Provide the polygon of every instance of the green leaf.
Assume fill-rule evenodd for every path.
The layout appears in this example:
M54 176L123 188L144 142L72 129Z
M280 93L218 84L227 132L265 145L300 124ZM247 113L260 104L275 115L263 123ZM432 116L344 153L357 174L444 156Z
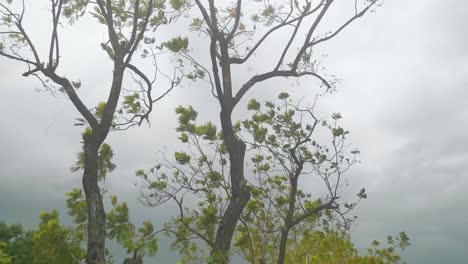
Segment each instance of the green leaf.
M340 127L336 127L338 128L333 128L332 131L332 133L334 137L338 137L344 135L345 133L344 129Z
M81 81L77 80L79 81L73 81L71 82L73 87L76 89L79 89L81 86Z
M285 92L283 92L279 94L278 98L282 100L285 99L289 98L289 94Z
M111 195L111 204L114 206L118 205L117 204L117 198L114 194L112 197Z
M248 110L257 110L257 112L260 108L260 103L254 99L251 99L248 103L248 107L247 105Z
M203 27L205 21L203 19L199 18L194 18L191 23L189 27L190 27L190 30L195 31L200 31Z
M168 48L171 51L175 53L182 52L187 52L188 50L188 45L189 43L188 38L183 38L179 36L179 37L171 39L172 40L162 43L164 47Z
M181 10L187 3L187 1L185 0L170 0L170 2L169 2L172 8L176 10Z
M104 111L106 107L106 102L99 102L98 106L95 109L95 114L98 119L102 119L103 115L104 115Z
M175 158L178 163L183 165L188 163L189 162L190 162L191 157L189 156L191 155L189 155L184 152L176 152L175 154Z
M197 135L202 136L203 139L212 141L216 139L217 128L210 122L209 122L205 124L197 127L196 130Z
M179 137L179 141L180 139L183 143L187 143L189 139L188 135L186 133L182 133Z
M181 124L185 124L189 122L190 121L195 121L197 117L198 113L190 106L186 108L180 106L176 108L176 114L180 115L179 116L179 123Z

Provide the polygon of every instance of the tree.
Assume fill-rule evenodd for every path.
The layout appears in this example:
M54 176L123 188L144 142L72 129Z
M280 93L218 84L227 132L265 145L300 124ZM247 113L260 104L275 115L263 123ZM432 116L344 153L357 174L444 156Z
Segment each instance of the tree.
M22 226L17 224L9 225L0 222L0 244L4 245L2 248L9 257L11 264L30 264L53 263L83 263L80 261L85 259L86 253L81 247L82 237L78 236L74 229L65 227L60 224L57 211L53 211L49 213L45 212L40 212L40 222L39 227L35 230L24 230Z
M0 264L11 264L12 262L12 260L11 256L10 256L3 251L2 247L4 247L4 243L0 243Z
M257 252L261 252L258 262L276 263L283 264L288 246L293 241L297 240L297 236L301 236L301 230L311 229L323 211L327 210L337 213L343 220L341 224L347 229L351 221L346 215L358 204L361 199L367 197L364 188L358 193L357 201L351 202L340 199L340 191L346 181L345 174L357 161L356 157L359 153L357 149L348 150L346 140L349 133L338 124L342 114L335 113L330 120L324 119L319 119L315 116L313 107L304 108L298 103L293 102L287 93L282 93L278 96L280 103L268 102L261 104L255 100L251 100L248 105L248 109L254 112L250 120L243 121L243 126L250 138L243 139L252 150L258 152L250 159L254 165L253 171L255 186L252 190L252 198L248 203L240 219L242 225L238 228L241 234L238 236L247 238L250 253L244 257L252 259L252 263L257 263ZM322 197L316 197L300 188L300 183L305 181L323 185ZM321 142L321 136L327 135L331 138L330 143ZM273 246L274 252L267 252Z
M112 208L106 215L107 225L107 239L115 239L117 243L124 247L129 255L124 261L124 263L142 263L144 255L154 256L158 250L156 235L159 231L155 231L152 223L148 221L144 221L142 226L137 229L135 225L129 221L129 208L125 202L119 204L116 196L111 195L110 197ZM83 196L83 192L79 189L74 189L66 194L67 200L68 213L73 219L74 225L73 231L82 242L85 238L85 231L87 224L87 216L86 218L87 204ZM108 256L108 263L111 263L111 256Z
M51 24L50 42L46 47L48 52L44 54L40 53L43 49L32 39L24 26L25 2L2 0L0 4L1 19L0 24L0 56L25 64L29 68L22 76L36 76L48 91L55 92L64 92L81 115L76 125L88 126L83 134L83 151L81 155L83 173L82 182L87 205L87 264L104 263L105 253L106 219L99 183L100 172L99 168L99 156L109 152L110 146L103 144L110 130L115 129L124 129L139 124L148 119L153 103L160 99L179 83L178 71L175 71L173 76L167 76L170 88L161 96L153 99L152 90L156 79L148 76L133 63L137 50L144 44L154 44L155 39L145 37L145 33L148 28L156 29L161 25L168 23L170 19L166 15L164 2L149 0L122 1L112 0L50 0ZM107 30L107 39L100 45L112 62L111 84L108 89L108 98L93 109L86 105L76 90L81 87L81 82L72 80L60 74L61 51L59 33L63 16L71 23L87 14L92 16ZM122 108L118 110L119 100L123 94L122 89L126 73L130 73L141 89L126 95L122 103ZM156 54L144 49L141 56L156 59ZM17 6L21 12L14 12ZM120 121L115 115L119 114Z
M299 104L292 101L287 93L280 93L279 103L267 101L263 105L254 99L249 102L248 109L253 111L252 117L235 125L235 136L248 144L246 156L250 157L252 173L245 176L251 189L252 197L247 204L234 231L235 242L232 249L251 264L274 263L285 263L287 249L302 239L306 230L315 230L318 219L326 212L331 216L331 211L341 218L340 225L346 229L352 221L345 216L366 196L364 188L358 193L356 201L347 201L339 197L346 179L344 174L356 161L357 150L348 150L345 141L349 132L339 126L340 114L333 114L330 120L316 118L311 107L303 109ZM178 107L179 123L177 130L181 133L179 139L187 146L185 151L176 151L173 160L164 156L164 161L148 171L138 170L136 175L142 180L144 204L151 206L157 206L168 201L174 201L179 209L179 215L166 225L166 232L175 237L174 248L179 249L182 255L181 263L205 263L213 260L213 255L207 254L204 250L213 251L216 240L216 229L229 205L232 195L227 158L228 154L222 131L218 132L216 126L209 122L200 125L196 123L198 113L191 107ZM323 186L322 191L314 196L298 187L304 179ZM324 135L331 137L331 144L320 143ZM205 244L200 248L200 242Z
M82 263L86 258L86 250L82 247L85 243L87 238L87 205L81 189L74 189L66 194L68 213L72 218L74 225L70 227L66 227L60 224L59 214L55 209L51 212L43 212L39 213L40 222L37 230L25 231L21 225L14 224L10 226L0 221L0 260L9 261L4 264L27 264L58 263ZM107 238L112 239L125 248L130 256L125 259L123 263L143 263L143 257L147 255L154 256L158 248L157 244L156 235L160 231L155 231L151 222L145 220L138 230L135 225L129 221L129 209L126 203L118 203L116 196L110 196L112 208L107 214ZM106 263L112 264L114 261L111 253L106 250Z
M380 244L378 241L374 240L368 250L367 255L361 255L351 241L350 236L344 229L337 229L334 225L333 220L330 214L326 214L318 224L319 228L312 230L303 230L301 238L288 246L285 263L289 264L300 263L315 263L326 264L331 263L370 264L392 264L405 263L398 254L398 250L404 250L410 245L409 240L405 232L400 232L396 237L390 236L387 237L387 246L379 248Z
M336 29L324 34L319 32L322 22L332 8L335 0L301 1L258 1L250 2L248 10L242 0L222 2L211 0L204 1L195 0L195 4L201 14L201 18L194 18L190 25L193 30L206 36L209 41L209 56L211 63L205 65L190 54L188 49L173 49L181 54L181 56L194 65L197 70L205 73L193 76L194 79L206 77L211 82L212 92L220 104L220 120L223 138L229 158L229 169L231 194L229 202L220 223L216 227L216 238L213 244L212 257L211 263L225 263L229 261L229 252L235 229L244 209L251 197L251 190L245 176L244 168L246 145L241 139L236 137L235 126L232 115L236 106L253 87L262 82L278 77L283 78L309 76L316 78L329 89L334 89L335 81L328 78L318 69L318 62L314 57L313 48L332 39L352 23L376 6L377 0L354 1L352 6L353 14ZM255 55L259 53L267 44L272 35L284 34L284 29L291 29L289 37L282 43L283 47L268 56L278 59L270 69L262 73L249 76L245 82L238 87L234 87L233 80L241 80L240 76L235 75L234 67L254 62ZM306 37L301 37L304 32Z
M32 251L32 231L25 231L21 225L15 224L10 225L0 222L0 244L5 244L2 248L5 254L9 256L12 264L27 264L32 263L33 258Z
M72 263L76 264L81 263L82 260L86 258L86 252L81 247L80 243L82 242L74 233L72 229L61 226L58 218L59 216L58 212L55 210L50 213L44 212L40 213L40 222L38 230L34 231L32 238L33 244L32 250L33 254L33 264L49 264Z

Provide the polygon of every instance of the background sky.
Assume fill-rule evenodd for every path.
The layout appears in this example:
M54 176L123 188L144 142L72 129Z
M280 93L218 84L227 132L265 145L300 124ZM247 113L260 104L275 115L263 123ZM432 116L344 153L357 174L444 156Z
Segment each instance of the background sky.
M468 183L468 92L468 2L456 0L387 0L380 8L355 23L336 38L320 48L318 53L328 55L322 59L327 72L340 78L339 91L320 100L318 107L323 116L335 112L342 112L344 126L351 131L350 142L361 150L361 163L347 175L351 183L348 191L353 194L362 186L366 187L369 197L354 211L359 217L352 231L353 240L359 248L365 248L373 239L384 240L386 235L406 231L411 239L412 246L403 254L409 263L419 264L444 263L462 264L468 261L467 195ZM81 128L72 126L78 113L64 96L35 91L41 85L36 79L20 77L25 70L24 65L0 58L0 219L10 223L20 223L31 229L37 225L39 211L58 208L67 222L64 194L73 188L80 187L80 175L68 171L80 149ZM162 224L173 209L169 207L150 209L141 206L137 200L138 192L134 175L135 169L151 167L155 163L158 150L177 150L175 131L176 123L174 109L177 105L193 105L202 120L217 120L218 110L216 102L205 86L192 84L179 89L157 104L152 119L152 125L110 134L108 141L114 149L117 168L108 178L106 185L110 191L129 203L132 216L139 222L147 218L158 224ZM106 38L92 22L85 19L72 27L66 26L62 34L62 74L72 79L80 79L82 83L79 93L90 107L104 99L109 82L110 64L97 44ZM287 91L296 98L304 97L306 102L317 92L315 80L303 79L299 85L292 81L266 82L248 93L245 102L250 98L271 99L281 91ZM33 39L37 39L41 50L45 51L44 33L48 33L47 1L30 1L26 22ZM173 263L175 254L168 251L166 239L153 263ZM258 70L250 67L236 70L239 78L233 81L240 84L243 77ZM207 49L203 42L193 42L190 47L203 57ZM267 56L257 56L255 66L260 68L269 61ZM265 50L265 54L275 51L276 42L272 41ZM341 13L337 12L330 21L339 21ZM240 117L244 108L240 107L235 114Z

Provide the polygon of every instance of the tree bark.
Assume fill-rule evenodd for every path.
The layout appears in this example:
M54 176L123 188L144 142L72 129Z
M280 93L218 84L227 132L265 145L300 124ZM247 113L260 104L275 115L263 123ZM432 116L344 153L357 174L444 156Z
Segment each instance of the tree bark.
M296 200L297 188L297 178L296 178L291 181L291 189L289 195L289 202L287 215L286 217L285 224L281 232L281 236L280 241L278 258L277 263L279 264L283 264L285 260L286 250L289 232L291 228L294 215L294 208Z
M222 264L229 263L229 254L231 243L237 223L240 218L242 212L250 198L250 190L244 177L244 160L246 148L245 143L236 137L234 131L231 118L231 111L227 111L223 109L220 114L221 122L225 143L226 143L230 158L230 175L231 179L232 193L229 204L222 218L217 230L212 256L210 263L213 264Z
M98 154L100 143L93 138L93 136L87 136L84 140L84 151L85 155L84 166L84 170L82 182L87 203L88 215L88 234L87 253L86 264L105 264L105 255L106 217L103 204L99 186L98 183Z
M285 260L286 250L289 232L293 226L294 213L297 196L298 183L298 179L303 169L303 162L299 162L296 157L296 156L292 150L293 159L299 166L295 169L294 174L289 177L291 188L288 195L289 197L288 210L285 221L284 226L281 232L281 236L280 241L278 258L277 263L279 264L283 264Z
M135 257L130 258L126 258L123 263L124 264L143 264L143 261L141 257L133 256Z

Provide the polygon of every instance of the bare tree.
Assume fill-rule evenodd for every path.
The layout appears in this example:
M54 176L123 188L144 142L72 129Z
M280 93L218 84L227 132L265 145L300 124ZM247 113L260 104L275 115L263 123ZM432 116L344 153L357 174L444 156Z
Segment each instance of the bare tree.
M86 263L91 264L100 264L105 263L106 218L100 188L98 183L99 179L98 157L100 148L112 129L125 129L131 126L140 125L148 116L152 109L152 104L160 99L179 83L179 79L177 72L172 76L166 76L169 80L169 89L157 98L152 98L152 91L155 87L156 76L148 76L138 67L132 63L134 57L142 43L152 44L156 41L151 38L146 38L145 33L148 28L156 29L160 25L168 23L164 10L164 6L159 1L147 0L118 1L112 0L50 0L51 26L50 42L46 54L41 54L36 42L31 38L24 26L25 8L25 1L1 0L0 5L0 14L2 18L0 25L0 56L5 58L24 63L29 69L22 76L36 76L50 92L63 91L81 115L80 124L88 127L83 136L83 173L82 182L88 209L87 256ZM108 88L108 96L106 101L101 103L94 110L83 102L76 90L80 87L81 83L72 81L60 73L61 54L59 32L62 27L61 22L63 17L73 22L84 14L90 14L96 18L98 23L104 25L107 31L107 40L100 44L113 63L112 68L111 84ZM123 110L119 111L124 117L123 123L117 123L115 119L120 99L123 93L123 85L126 72L130 72L140 85L141 89L126 97L123 103ZM49 86L49 80L60 89ZM19 8L20 12L14 12L15 7ZM154 51L151 56L155 58Z

